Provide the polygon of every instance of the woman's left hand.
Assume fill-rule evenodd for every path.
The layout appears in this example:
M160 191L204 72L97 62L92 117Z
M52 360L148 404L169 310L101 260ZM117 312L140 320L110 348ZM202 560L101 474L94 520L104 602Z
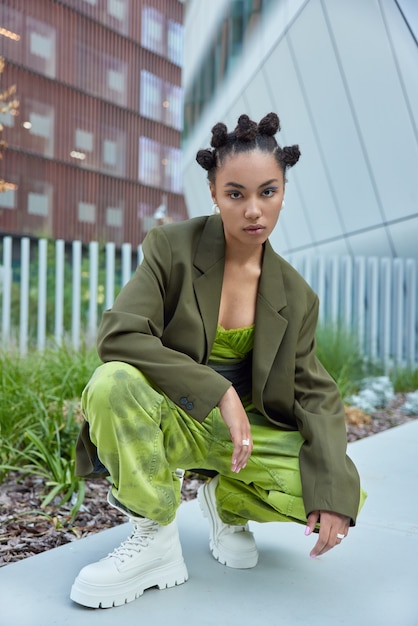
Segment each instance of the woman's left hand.
M348 535L350 524L350 518L340 514L328 511L312 511L307 518L307 526L305 531L305 535L310 535L315 528L316 524L320 521L319 537L314 547L310 553L311 559L324 554L335 546L340 544L343 539Z

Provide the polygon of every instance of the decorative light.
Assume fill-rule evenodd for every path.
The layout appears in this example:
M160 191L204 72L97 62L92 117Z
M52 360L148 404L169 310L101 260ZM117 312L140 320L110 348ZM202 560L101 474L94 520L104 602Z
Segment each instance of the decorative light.
M163 107L165 108L169 108L170 104L168 100L164 100L162 104Z
M86 158L86 154L78 151L73 150L73 151L70 152L70 156L73 158L81 160L83 160Z
M14 41L19 41L21 37L20 36L20 35L9 30L3 27L0 27L0 35L8 38Z
M32 125L30 121L26 121L25 122L24 121L22 125L25 129L29 129L28 130L32 128Z

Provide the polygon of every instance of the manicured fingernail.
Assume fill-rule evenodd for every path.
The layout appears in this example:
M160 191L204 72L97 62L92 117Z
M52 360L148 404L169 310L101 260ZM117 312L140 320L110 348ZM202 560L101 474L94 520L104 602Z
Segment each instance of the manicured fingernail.
M311 553L310 558L315 559L317 556L318 555L312 554Z
M305 536L308 536L310 533L311 532L309 526L306 527L304 532Z

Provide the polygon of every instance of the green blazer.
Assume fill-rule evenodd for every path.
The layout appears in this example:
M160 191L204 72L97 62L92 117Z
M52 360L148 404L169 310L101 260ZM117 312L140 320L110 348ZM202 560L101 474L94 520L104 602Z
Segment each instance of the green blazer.
M202 421L218 403L231 383L207 366L216 333L224 266L225 243L221 218L215 215L157 227L148 234L143 243L144 260L129 283L122 289L111 310L104 313L98 336L98 352L103 362L120 360L136 366L160 387L162 391L197 420ZM329 510L349 516L354 524L358 510L360 493L359 477L353 463L346 455L347 444L344 408L336 385L315 356L315 332L318 314L318 298L305 281L267 242L265 246L257 303L252 368L252 400L257 409L271 421L273 438L275 429L298 429L305 440L300 453L300 464L304 502L307 515L313 510ZM79 448L79 467L88 467L82 458L86 450L82 444Z

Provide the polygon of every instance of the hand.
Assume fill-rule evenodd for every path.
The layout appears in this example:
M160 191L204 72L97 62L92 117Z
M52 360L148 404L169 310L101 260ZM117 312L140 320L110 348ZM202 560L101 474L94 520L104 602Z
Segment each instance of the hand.
M311 559L324 554L335 546L340 544L342 540L337 535L341 534L345 537L349 534L350 518L334 512L326 511L313 511L308 515L307 522L307 526L305 530L305 535L310 535L315 528L320 519L320 527L318 540L310 553Z
M231 386L221 399L218 405L222 418L229 429L232 442L234 446L231 465L231 470L237 473L245 467L253 448L253 444L250 424L246 413L240 399L233 386ZM244 440L248 440L249 445L242 445Z

